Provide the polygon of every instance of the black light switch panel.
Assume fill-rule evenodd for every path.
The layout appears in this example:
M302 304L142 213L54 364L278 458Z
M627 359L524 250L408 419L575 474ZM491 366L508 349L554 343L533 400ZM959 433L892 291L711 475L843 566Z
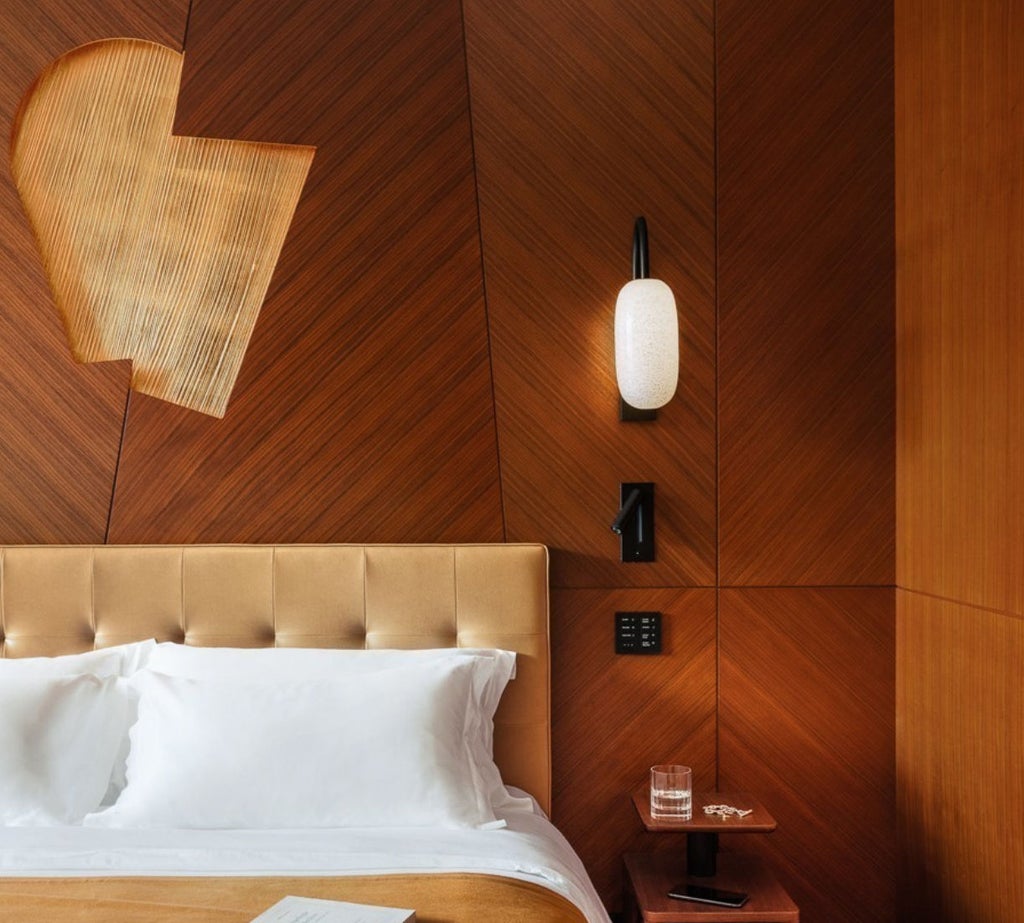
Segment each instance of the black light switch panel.
M617 654L657 654L662 652L661 612L615 612L615 650Z

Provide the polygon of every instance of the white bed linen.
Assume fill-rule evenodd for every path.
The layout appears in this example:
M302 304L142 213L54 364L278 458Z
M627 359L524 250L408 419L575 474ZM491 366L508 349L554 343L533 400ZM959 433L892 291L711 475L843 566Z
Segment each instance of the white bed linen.
M456 871L501 874L546 886L575 903L592 923L609 923L608 916L581 863L565 839L542 814L516 810L501 813L509 825L504 829L362 828L294 830L97 829L74 826L43 828L0 827L0 877L175 876L231 876L264 875L328 877L334 875Z

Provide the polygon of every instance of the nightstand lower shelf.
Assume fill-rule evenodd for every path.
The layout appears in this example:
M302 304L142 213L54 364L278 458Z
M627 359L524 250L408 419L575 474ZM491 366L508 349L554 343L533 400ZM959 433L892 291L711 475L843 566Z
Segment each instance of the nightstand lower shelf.
M716 876L688 879L682 854L674 852L627 854L624 858L627 872L626 923L728 923L733 920L748 923L799 923L799 910L768 868L756 858L725 853L719 855ZM747 893L749 898L742 908L729 908L684 901L668 897L670 888L688 880L700 884Z

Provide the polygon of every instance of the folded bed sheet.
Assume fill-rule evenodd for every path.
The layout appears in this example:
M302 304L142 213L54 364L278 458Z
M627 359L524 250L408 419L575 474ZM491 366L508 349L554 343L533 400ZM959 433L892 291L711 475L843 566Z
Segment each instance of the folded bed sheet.
M497 876L538 885L567 899L580 910L588 923L608 923L609 918L578 857L555 827L540 813L518 810L506 813L504 829L367 828L286 830L100 829L75 826L0 828L0 895L22 893L17 880L47 878L286 878L290 879L447 873ZM41 887L36 882L31 890L37 894Z

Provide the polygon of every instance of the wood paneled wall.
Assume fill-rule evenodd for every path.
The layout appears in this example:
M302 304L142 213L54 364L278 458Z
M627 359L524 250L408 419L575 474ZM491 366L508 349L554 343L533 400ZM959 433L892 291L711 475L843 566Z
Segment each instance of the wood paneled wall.
M853 922L893 920L896 855L894 813L894 640L893 591L883 587L770 588L722 588L719 611L720 638L719 779L723 790L756 790L770 807L780 826L774 834L743 844L744 849L762 854L778 872L801 910L801 919Z
M460 5L458 0L365 0L361 2L192 0L177 132L313 144L318 150L225 420L218 423L138 395L131 399L110 529L111 541L326 541L361 535L367 540L499 540L503 534Z
M722 585L892 585L894 569L893 498L893 163L891 7L869 0L822 4L813 0L719 0L718 7L718 224L720 527L720 569Z
M715 782L715 583L714 25L712 0L558 3L547 0L465 0L467 51L507 538L541 535L551 547L554 596L554 812L609 904L618 905L622 888L621 851L644 841L628 796L653 762L686 758L706 786ZM612 333L616 292L631 276L632 228L636 215L645 215L650 229L652 273L673 287L682 316L681 379L677 397L652 425L622 425L618 420ZM619 482L656 481L657 562L621 565L618 539L608 528L618 509ZM660 659L614 657L613 613L618 610L662 610L669 640Z
M898 482L898 711L897 764L903 876L915 897L901 909L904 921L994 921L1018 923L1024 919L1024 786L1020 767L1024 764L1024 457L1024 319L1020 295L1024 280L1024 125L1020 116L1024 101L1024 8L1013 0L896 0L898 336L899 371Z
M50 58L88 39L130 33L185 48L185 71L176 128L179 133L316 145L312 169L225 418L217 421L126 391L127 370L72 364L7 172L0 183L0 226L8 269L0 279L0 462L0 541L543 541L552 548L555 818L582 855L609 905L619 905L623 849L680 845L643 834L627 798L655 760L689 760L701 785L756 790L783 824L778 834L745 848L769 850L808 922L891 917L890 853L875 848L891 832L893 495L891 26L886 4L803 0L555 0L190 0L110 0L98 14L83 0L11 0L0 12L0 88L7 120L32 77ZM652 272L674 288L682 320L680 392L654 424L620 425L611 353L614 297L629 276L633 218L643 213L650 223ZM626 480L657 482L658 561L623 566L610 525ZM666 652L654 659L613 656L613 613L624 608L664 612ZM861 841L866 820L880 829L872 849ZM845 764L859 748L871 751L854 774Z
M810 0L720 0L717 4L719 401L720 736L719 781L723 788L758 791L780 821L779 831L752 846L770 855L807 921L894 920L894 629L893 592L894 492L892 7L869 0L824 4Z
M510 539L543 532L554 547L553 580L557 586L713 586L715 572L714 311L714 170L713 17L711 0L574 3L468 0L465 5L483 245L507 527ZM651 273L670 284L682 309L681 380L677 398L666 407L657 426L624 426L618 422L612 335L615 297L630 277L633 221L645 214L650 229ZM656 481L657 562L650 564L618 564L618 543L608 527L618 509L619 481Z
M83 366L72 363L60 318L44 277L41 262L5 158L0 180L0 351L0 542L102 542L106 535L130 369L123 363ZM8 140L18 103L38 74L49 62L72 47L97 38L115 36L147 38L181 48L188 11L188 0L141 4L117 3L84 6L73 2L32 3L27 1L0 3L0 135Z

